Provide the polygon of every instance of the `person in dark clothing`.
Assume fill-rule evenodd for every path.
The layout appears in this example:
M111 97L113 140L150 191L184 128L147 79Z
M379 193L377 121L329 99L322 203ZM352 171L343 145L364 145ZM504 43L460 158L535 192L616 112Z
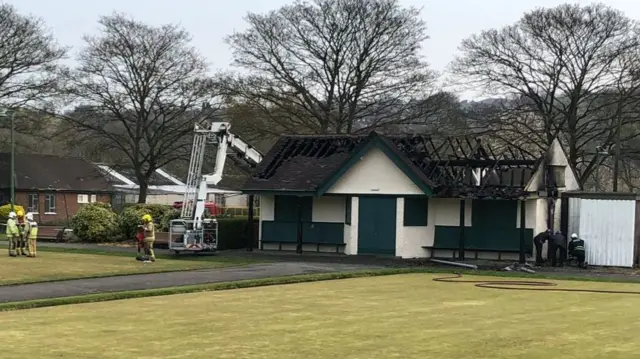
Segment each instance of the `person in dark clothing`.
M573 233L571 236L571 240L569 244L569 252L572 256L576 258L580 267L581 268L585 268L585 256L586 258L585 251L584 240L578 238L577 234Z
M550 229L547 229L547 230L536 235L533 240L536 252L536 265L540 265L544 263L544 261L542 257L542 252L543 244L551 237L551 233L552 233Z
M565 238L559 230L553 235L551 236L550 240L550 244L552 247L551 252L552 256L551 261L554 268L558 263L561 268L564 264L564 260L566 259L566 255L567 251L566 242Z

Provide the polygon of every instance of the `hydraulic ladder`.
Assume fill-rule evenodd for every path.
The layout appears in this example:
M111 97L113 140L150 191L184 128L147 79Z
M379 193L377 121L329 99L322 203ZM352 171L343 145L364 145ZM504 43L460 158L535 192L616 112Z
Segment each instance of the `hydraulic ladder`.
M193 219L194 212L196 207L197 197L200 184L202 180L202 169L204 161L204 157L208 133L195 131L186 184L186 187L182 204L181 218L186 219Z

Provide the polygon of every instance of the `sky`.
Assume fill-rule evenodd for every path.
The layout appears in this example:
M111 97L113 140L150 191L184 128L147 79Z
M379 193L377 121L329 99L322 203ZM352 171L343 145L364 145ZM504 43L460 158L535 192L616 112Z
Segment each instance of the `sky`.
M234 0L230 1L214 0L116 0L98 1L76 0L4 0L3 2L13 4L20 12L34 15L43 19L61 44L72 47L71 58L83 44L82 36L86 34L96 34L99 29L97 21L101 15L108 15L115 11L128 14L137 20L156 25L178 23L193 35L193 44L208 60L213 71L229 69L232 58L230 50L224 42L224 37L234 32L243 30L246 26L243 17L249 12L268 12L294 0ZM594 1L567 0L400 0L400 4L422 8L422 17L426 21L430 38L425 44L422 51L433 69L441 72L446 70L448 64L455 58L459 44L465 38L484 29L497 28L516 22L524 12L537 7L551 7L567 2L588 4ZM601 2L623 11L631 18L640 20L640 0L602 0Z

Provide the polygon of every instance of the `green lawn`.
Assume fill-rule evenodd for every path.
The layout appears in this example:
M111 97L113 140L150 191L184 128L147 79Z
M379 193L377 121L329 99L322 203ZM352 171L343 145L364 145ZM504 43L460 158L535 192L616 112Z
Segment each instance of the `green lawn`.
M571 358L637 358L640 351L637 318L640 313L638 298L629 295L519 291L505 291L477 288L470 284L439 283L431 281L433 274L409 274L188 294L46 308L0 313L0 335L3 339L2 356L9 358L174 358L207 359L211 358L310 359L385 359L389 358L480 359L520 358L524 359ZM567 281L559 283L560 287L639 290L640 285Z
M204 257L185 256L180 259L173 259L161 257L154 263L146 264L135 260L135 248L130 254L122 253L103 253L92 250L75 250L47 249L43 247L38 253L38 258L16 257L9 257L5 252L0 255L0 285L37 282L68 279L133 274L202 269L241 265L251 263L246 260L224 258L212 256Z

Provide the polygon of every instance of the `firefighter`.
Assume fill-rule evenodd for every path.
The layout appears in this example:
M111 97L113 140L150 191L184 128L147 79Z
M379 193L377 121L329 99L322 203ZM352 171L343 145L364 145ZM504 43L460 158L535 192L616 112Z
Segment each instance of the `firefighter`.
M6 228L6 233L9 243L9 256L13 257L17 257L17 246L19 235L20 235L17 223L16 222L16 218L17 216L15 212L11 211L8 216Z
M144 230L144 237L143 242L145 254L147 257L145 262L155 262L155 256L153 246L155 239L155 230L151 215L145 214L142 218L142 223L143 221L142 227Z
M565 237L563 235L559 230L555 234L550 237L550 243L552 247L551 252L552 256L551 260L554 267L558 264L562 267L566 258L567 249Z
M27 256L26 243L27 236L26 229L26 222L23 210L17 210L17 223L19 230L18 247L16 251L18 255Z
M542 251L543 245L551 236L552 232L549 228L545 231L540 233L533 238L536 252L536 264L539 265L543 264L544 261L542 257Z
M36 243L38 232L38 226L33 217L33 213L27 213L26 218L26 223L25 236L27 239L28 257L35 258L36 256Z
M578 238L578 236L575 232L571 236L571 240L569 244L569 252L571 256L576 258L580 267L581 268L585 268L585 256L586 258L585 251L584 240Z

